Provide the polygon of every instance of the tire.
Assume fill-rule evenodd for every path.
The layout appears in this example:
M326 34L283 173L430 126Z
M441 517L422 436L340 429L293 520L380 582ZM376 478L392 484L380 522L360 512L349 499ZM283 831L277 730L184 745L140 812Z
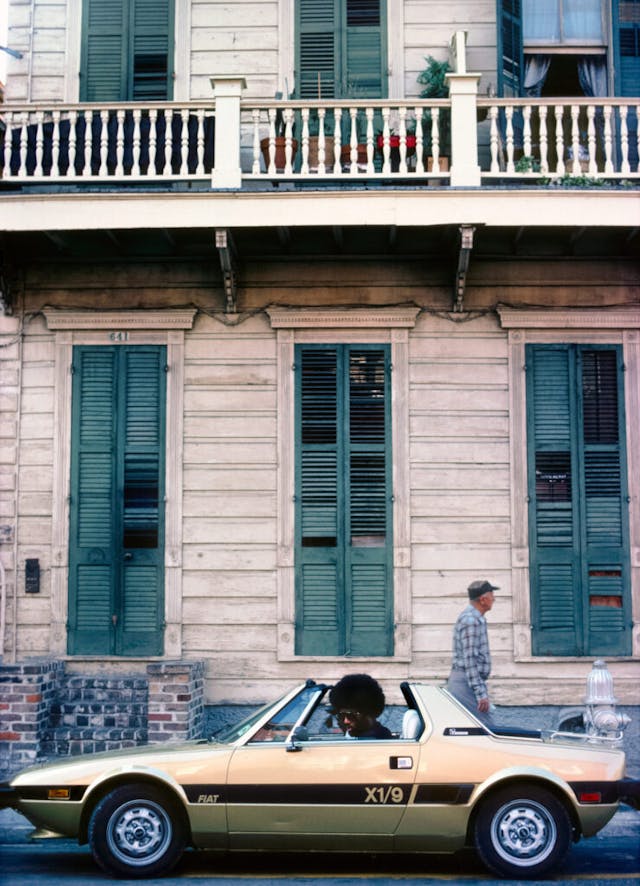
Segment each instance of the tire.
M160 876L170 871L182 856L186 843L186 830L182 810L159 789L151 785L140 784L122 786L114 789L99 802L91 815L88 832L88 839L94 859L108 873L119 877L138 878Z
M487 868L499 876L520 879L538 877L561 864L568 853L572 839L572 825L567 810L557 798L545 789L533 786L516 785L496 792L487 798L479 808L475 823L474 835L477 852Z

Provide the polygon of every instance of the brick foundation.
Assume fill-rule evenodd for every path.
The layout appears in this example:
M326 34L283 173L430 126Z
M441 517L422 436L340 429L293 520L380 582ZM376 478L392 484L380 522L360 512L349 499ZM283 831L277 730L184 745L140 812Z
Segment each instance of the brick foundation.
M177 661L150 664L146 667L149 681L148 737L150 741L186 740L201 737L204 724L204 662Z
M53 660L34 660L12 665L0 665L0 781L22 768L50 757L64 757L99 751L133 747L149 742L178 741L201 737L204 726L204 663L199 661L179 661L148 664L145 675L66 675L64 662Z

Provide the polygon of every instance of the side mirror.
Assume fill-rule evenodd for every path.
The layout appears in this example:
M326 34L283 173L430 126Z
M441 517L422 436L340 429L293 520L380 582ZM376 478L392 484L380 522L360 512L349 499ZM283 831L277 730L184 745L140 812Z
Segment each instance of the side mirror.
M294 752L301 751L302 749L298 742L307 742L309 737L307 728L303 726L299 726L294 729L285 746L287 752Z

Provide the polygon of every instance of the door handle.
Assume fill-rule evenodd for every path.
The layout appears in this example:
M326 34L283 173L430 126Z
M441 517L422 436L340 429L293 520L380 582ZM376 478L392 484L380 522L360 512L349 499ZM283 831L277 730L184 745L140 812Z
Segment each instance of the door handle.
M129 552L128 552L124 554L124 560L126 560L128 561L133 559L133 554Z

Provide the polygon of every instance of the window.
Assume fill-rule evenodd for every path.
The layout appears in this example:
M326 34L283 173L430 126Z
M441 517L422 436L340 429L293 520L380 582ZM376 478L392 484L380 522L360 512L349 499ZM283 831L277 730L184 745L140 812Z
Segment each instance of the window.
M168 100L172 98L173 68L173 0L84 0L80 101L97 102Z
M385 0L298 0L296 7L296 90L298 97L306 99L384 97L387 89L386 54L384 18L385 14Z
M561 345L528 345L526 353L527 381L530 563L534 655L622 655L631 653L630 575L621 351L614 346Z
M532 43L548 45L552 44L586 44L593 43L602 45L604 41L604 29L601 0L523 0L523 34L525 47Z
M164 347L78 347L74 348L73 363L70 540L69 547L69 654L162 655L164 528L164 430L166 353Z
M393 655L391 444L389 379L390 359L388 346L342 345L297 345L295 361L296 392L296 653L311 655Z

